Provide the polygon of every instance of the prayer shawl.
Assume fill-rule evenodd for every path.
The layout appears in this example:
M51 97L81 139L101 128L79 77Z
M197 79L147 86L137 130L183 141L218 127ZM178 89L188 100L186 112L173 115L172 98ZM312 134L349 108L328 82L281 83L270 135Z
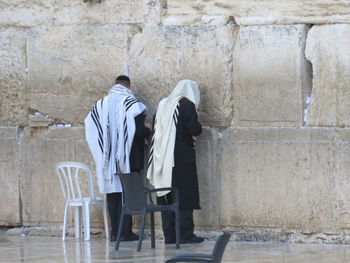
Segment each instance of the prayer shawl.
M178 119L178 109L179 99L186 98L194 103L197 110L200 100L200 95L198 85L196 82L189 80L181 80L169 96L160 101L155 118L154 128L154 132L152 140L152 145L149 160L149 165L147 173L147 177L152 185L156 188L171 187L172 183L172 170L174 166L174 152L176 133L176 127ZM169 191L156 192L158 196L166 195Z
M95 103L85 120L85 127L86 139L96 164L96 172L100 194L118 192L122 192L122 189L118 173L130 173L130 160L129 158L135 132L135 122L134 118L146 110L146 106L137 100L129 89L123 86L118 84L111 89L108 95Z

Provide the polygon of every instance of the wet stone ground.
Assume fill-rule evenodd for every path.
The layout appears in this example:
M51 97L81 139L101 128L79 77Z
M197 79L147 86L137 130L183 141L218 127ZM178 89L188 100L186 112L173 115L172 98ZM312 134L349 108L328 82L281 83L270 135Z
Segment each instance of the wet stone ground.
M215 241L206 241L200 244L190 244L182 245L181 250L176 250L174 245L164 245L163 240L158 240L156 244L156 249L150 249L150 240L145 240L142 248L142 252L136 252L136 248L137 242L122 242L118 252L114 252L114 243L102 238L96 238L86 242L82 240L71 238L63 242L59 237L27 237L0 235L0 262L14 262L59 263L82 262L86 263L95 262L134 262L151 263L164 262L174 254L190 252L211 253ZM268 263L306 263L311 262L315 263L350 262L350 245L301 244L285 243L269 243L237 242L231 241L228 245L224 255L223 262L251 263L255 262Z

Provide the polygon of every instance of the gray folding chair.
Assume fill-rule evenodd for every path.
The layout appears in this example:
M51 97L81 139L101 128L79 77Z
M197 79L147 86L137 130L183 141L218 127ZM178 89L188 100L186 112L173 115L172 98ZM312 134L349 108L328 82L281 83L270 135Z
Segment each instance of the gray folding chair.
M189 253L182 254L178 254L174 256L170 259L166 261L166 263L181 262L202 262L219 263L221 262L225 249L230 239L231 235L230 233L225 231L217 240L212 253L212 254Z
M150 213L151 223L151 247L155 249L155 240L154 217L154 212L171 211L175 213L176 248L180 249L180 219L178 191L174 188L165 188L149 189L144 186L142 176L139 174L134 172L132 173L118 174L120 178L123 190L123 205L115 247L115 251L119 249L120 240L122 229L124 215L141 215L140 235L137 248L137 252L141 251L142 240L143 238L145 221L147 213ZM172 204L166 205L158 205L153 202L151 194L160 191L170 191L174 192L174 199Z

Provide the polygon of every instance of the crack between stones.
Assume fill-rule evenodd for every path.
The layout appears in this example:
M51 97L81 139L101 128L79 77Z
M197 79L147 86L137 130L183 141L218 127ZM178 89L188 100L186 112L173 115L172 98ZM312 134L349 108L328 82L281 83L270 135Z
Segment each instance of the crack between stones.
M310 25L305 25L307 26L305 34L306 34L304 44L303 42L302 50L302 54L301 58L302 60L301 65L305 60L305 71L303 75L302 76L302 108L302 127L306 127L307 126L308 118L308 108L311 102L311 100L313 89L313 70L312 63L311 61L307 59L306 52L306 46L308 39L308 34L311 29L314 25L315 24L308 24ZM303 66L302 69L304 68Z
M17 130L16 140L17 150L18 162L20 163L16 166L19 167L18 176L18 199L19 217L19 222L20 226L23 226L23 206L22 195L21 191L22 179L20 169L21 169L19 164L21 163L20 144L21 141L24 135L24 126L19 126Z

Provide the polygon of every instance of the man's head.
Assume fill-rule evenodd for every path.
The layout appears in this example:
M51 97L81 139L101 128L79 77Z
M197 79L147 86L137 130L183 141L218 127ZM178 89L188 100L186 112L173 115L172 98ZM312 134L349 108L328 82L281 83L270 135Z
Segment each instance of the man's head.
M115 84L119 84L124 86L125 87L130 88L130 81L129 77L128 77L124 75L121 75L117 77L115 81Z

